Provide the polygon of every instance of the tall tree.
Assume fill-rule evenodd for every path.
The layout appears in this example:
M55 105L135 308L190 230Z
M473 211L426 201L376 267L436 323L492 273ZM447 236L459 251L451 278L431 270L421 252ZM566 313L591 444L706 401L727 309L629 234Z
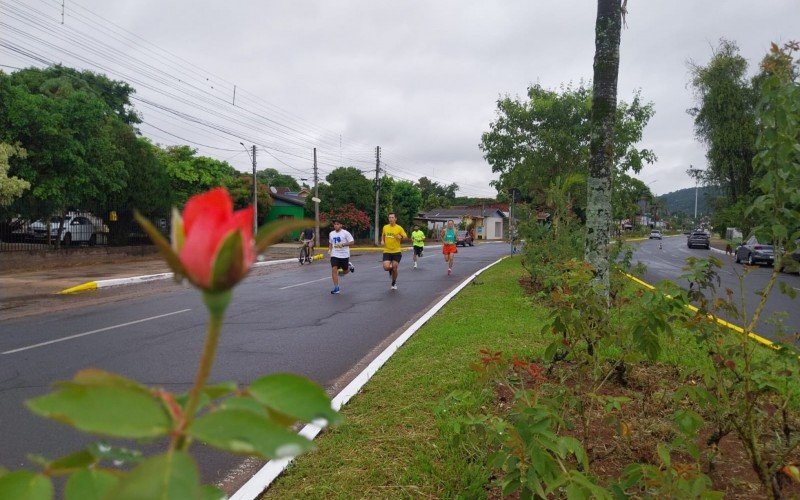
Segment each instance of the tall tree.
M19 147L0 142L0 207L8 206L26 190L30 188L30 183L15 176L9 176L8 173L10 168L9 159L13 156L24 157L26 154L25 150Z
M186 145L179 145L156 150L159 160L169 176L171 188L173 195L173 205L183 206L192 195L200 193L216 187L229 185L239 173L228 163L211 158L196 155L196 150Z
M252 174L246 173L239 173L229 182L227 186L234 204L235 209L243 209L253 204L253 181ZM263 224L268 214L271 207L272 201L267 183L261 181L257 175L257 209L258 225Z
M735 204L742 196L749 194L753 176L752 165L756 135L756 109L758 98L757 80L750 80L747 76L747 61L740 55L737 45L733 42L722 39L706 67L689 62L697 105L688 111L694 118L696 137L707 146L708 168L704 174L703 181L708 184L723 186L729 194L731 204Z
M281 173L277 170L273 168L267 168L262 170L258 170L256 173L257 180L266 184L271 187L287 187L296 192L300 190L300 186L296 179L290 175Z
M563 86L556 91L535 85L528 88L527 99L505 97L497 101L497 118L490 126L490 130L482 135L481 148L487 161L500 177L494 184L499 189L518 188L525 199L537 205L544 204L551 181L557 177L567 178L573 173L587 174L588 169L589 149L591 140L590 113L592 106L592 91L584 87ZM622 102L615 110L614 134L616 146L613 159L616 170L622 172L629 170L640 171L643 165L654 161L655 155L651 150L634 147L642 138L643 129L653 114L653 103L643 103L637 92L629 104ZM586 205L585 192L576 198L576 206L582 210Z
M609 246L612 216L611 209L611 185L614 160L614 134L617 105L617 87L619 64L619 51L621 32L622 7L619 0L598 0L598 6L595 29L596 33L591 118L591 131L589 173L587 184L587 229L585 247L585 258L594 268L596 272L595 279L600 285L606 295L609 289Z
M407 181L397 181L393 187L393 202L392 207L396 214L398 222L401 226L407 229L412 225L414 220L422 206L422 197L420 191L413 182Z
M351 203L358 209L367 212L372 220L374 216L374 194L373 181L367 179L361 171L354 167L339 167L330 172L326 177L326 183L319 184L320 211L329 213L331 209ZM306 200L305 210L307 214L314 214L314 205L310 195Z

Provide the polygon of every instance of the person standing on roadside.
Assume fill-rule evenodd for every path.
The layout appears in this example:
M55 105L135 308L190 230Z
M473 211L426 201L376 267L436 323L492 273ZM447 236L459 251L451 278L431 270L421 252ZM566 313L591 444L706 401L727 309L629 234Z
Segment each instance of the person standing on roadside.
M418 267L417 260L422 257L424 247L425 233L419 229L419 226L415 225L411 234L412 243L413 247L413 268L415 269Z
M446 227L441 230L441 237L443 245L442 247L442 251L445 261L448 265L447 274L451 275L454 262L454 256L457 252L457 245L456 247L457 236L453 220L448 220Z
M398 273L398 267L402 256L401 243L404 238L407 238L407 234L402 227L396 224L396 216L393 212L388 215L389 220L389 224L384 225L381 234L381 244L383 247L383 267L391 276L391 290L397 290L396 284Z
M351 272L356 272L353 264L349 262L350 252L350 247L354 242L352 234L342 228L342 223L334 219L333 224L334 230L329 233L329 249L333 286L331 294L340 294L339 277L339 271L343 276Z

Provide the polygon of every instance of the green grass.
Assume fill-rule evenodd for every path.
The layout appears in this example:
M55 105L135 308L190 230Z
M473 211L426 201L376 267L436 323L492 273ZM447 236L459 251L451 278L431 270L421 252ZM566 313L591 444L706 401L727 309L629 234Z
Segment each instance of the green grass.
M468 366L479 361L482 348L528 359L539 358L553 337L545 338L539 333L549 311L525 296L517 281L526 274L518 258L506 260L486 271L460 293L409 340L343 409L344 423L322 434L316 441L317 449L295 461L261 498L390 498L447 497L478 498L487 496L492 472L485 464L486 449L472 448L468 452L460 445L453 444L458 434L456 423L461 416L493 413L491 394ZM682 371L693 371L709 360L690 332L677 326L672 335L662 337L662 363L684 367ZM630 282L623 293L633 298L640 286ZM635 314L623 312L616 322L636 321ZM756 358L771 355L769 350L758 348ZM613 357L620 353L605 353Z
M444 397L457 390L474 391L476 375L467 366L479 360L481 348L524 354L542 350L544 343L538 332L547 311L533 307L516 282L524 273L517 259L506 259L477 278L475 284L467 287L415 334L343 409L344 423L320 436L316 442L318 449L296 460L268 491L263 498L369 498L482 496L490 474L484 466L456 451L450 444L454 430L448 426L448 419L435 416ZM486 401L476 392L457 404L447 405L450 411L478 413Z

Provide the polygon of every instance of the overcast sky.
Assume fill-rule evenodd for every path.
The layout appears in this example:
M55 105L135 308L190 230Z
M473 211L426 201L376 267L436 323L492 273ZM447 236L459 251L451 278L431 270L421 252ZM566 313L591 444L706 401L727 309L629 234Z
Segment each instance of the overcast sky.
M342 164L355 166L374 176L374 147L380 145L385 169L396 178L415 180L424 175L442 183L458 182L464 195L493 196L489 183L495 177L477 146L494 117L497 97L523 95L534 82L548 88L592 79L596 2L586 0L526 1L390 1L144 0L65 0L65 24L61 24L61 0L0 0L0 63L4 70L53 62L96 71L131 82L137 92L134 104L143 116L142 132L163 145L190 143L202 154L226 160L242 171L250 170L250 160L239 142L257 145L258 168L271 167L299 178L311 178L312 148L317 146L321 175ZM800 39L800 0L630 0L621 46L618 99L629 101L636 88L655 105L655 115L646 129L642 146L654 149L659 159L638 175L657 195L694 185L684 171L690 166L705 168L705 148L695 140L691 117L685 111L693 105L687 60L705 64L721 36L737 42L753 73L771 43Z

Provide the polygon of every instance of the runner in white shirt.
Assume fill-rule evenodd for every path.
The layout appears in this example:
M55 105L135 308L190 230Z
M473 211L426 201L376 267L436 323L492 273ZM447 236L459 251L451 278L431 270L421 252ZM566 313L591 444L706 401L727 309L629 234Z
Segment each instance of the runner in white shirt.
M339 271L344 275L355 271L354 265L349 262L350 252L350 246L354 244L354 240L351 234L347 231L343 229L340 221L334 220L333 223L334 231L330 232L329 237L329 251L332 274L333 287L331 294L340 294L339 279Z

